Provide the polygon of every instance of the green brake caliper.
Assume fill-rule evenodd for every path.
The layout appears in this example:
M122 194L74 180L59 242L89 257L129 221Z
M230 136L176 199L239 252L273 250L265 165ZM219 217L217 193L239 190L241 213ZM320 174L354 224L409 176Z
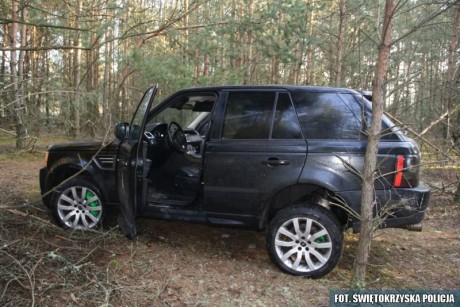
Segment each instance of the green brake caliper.
M315 243L323 243L327 242L327 237L328 236L324 235L320 237L319 237L314 240Z
M85 197L87 201L96 195L90 191L87 191ZM97 198L96 200L88 204L89 207L95 207L99 206L99 201ZM100 213L100 211L92 210L90 210L89 213L96 217L98 217Z

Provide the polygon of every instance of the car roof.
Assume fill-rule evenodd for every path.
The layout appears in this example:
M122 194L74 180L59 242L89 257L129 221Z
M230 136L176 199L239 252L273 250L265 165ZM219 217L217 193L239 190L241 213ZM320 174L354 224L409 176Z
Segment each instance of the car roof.
M246 90L286 90L292 92L306 92L343 93L350 93L357 94L357 92L353 90L344 88L327 87L317 86L311 86L289 85L222 85L218 86L213 86L195 87L185 88L180 90L179 92L184 92L197 91L195 92L207 91Z

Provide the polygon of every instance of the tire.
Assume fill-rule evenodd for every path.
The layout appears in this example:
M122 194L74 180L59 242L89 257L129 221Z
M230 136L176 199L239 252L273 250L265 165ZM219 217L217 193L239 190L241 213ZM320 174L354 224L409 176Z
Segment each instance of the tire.
M90 182L85 179L79 178L75 178L59 187L57 189L53 194L51 205L52 214L57 223L64 228L75 229L90 229L95 228L101 225L105 212L99 189Z
M329 273L337 264L341 257L343 248L343 234L340 229L340 224L333 214L326 209L318 206L312 207L293 207L287 208L279 212L273 219L267 233L267 246L268 252L273 262L283 271L298 276L302 276L312 278L319 278Z

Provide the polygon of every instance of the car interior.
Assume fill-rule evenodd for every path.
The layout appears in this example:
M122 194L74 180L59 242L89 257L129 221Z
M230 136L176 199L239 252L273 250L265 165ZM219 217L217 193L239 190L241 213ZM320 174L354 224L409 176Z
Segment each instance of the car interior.
M210 128L212 110L217 97L216 93L187 93L174 98L167 108L148 120L144 134L148 144L147 158L152 161L148 176L148 192L147 201L149 205L170 207L177 206L181 207L191 204L198 195L200 190L205 142Z

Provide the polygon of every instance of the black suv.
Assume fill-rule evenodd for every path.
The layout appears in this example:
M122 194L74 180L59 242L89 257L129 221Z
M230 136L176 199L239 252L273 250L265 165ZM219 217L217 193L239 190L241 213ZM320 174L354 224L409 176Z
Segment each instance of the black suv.
M118 204L121 212L118 221L122 232L130 239L136 239L136 217L138 216L267 230L267 248L272 259L281 269L295 275L320 277L332 270L340 259L343 245L343 231L347 228L359 229L361 182L359 173L363 168L367 129L370 119L371 103L355 90L299 86L224 86L193 88L179 91L153 108L152 103L157 90L155 85L145 93L130 123L118 123L115 129L116 139L103 147L102 142L84 141L53 145L49 148L46 167L40 170L40 183L44 201L50 207L57 222L64 227L75 229L93 228L100 224L108 204ZM375 212L385 214L381 227L394 227L420 230L431 192L419 184L420 152L415 142L408 138L385 116L378 156L380 177L375 182Z

